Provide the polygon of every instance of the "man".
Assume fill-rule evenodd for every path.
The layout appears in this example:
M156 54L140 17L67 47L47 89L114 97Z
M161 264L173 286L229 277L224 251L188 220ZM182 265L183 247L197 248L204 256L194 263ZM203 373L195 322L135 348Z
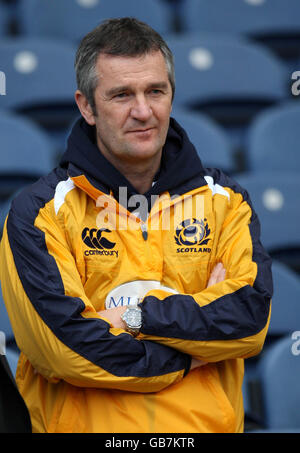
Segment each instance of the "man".
M243 359L258 353L262 348L268 326L272 288L270 261L259 240L259 223L246 192L218 170L204 168L185 132L170 116L175 87L172 55L161 37L145 24L129 18L106 21L82 39L76 57L77 89L75 97L82 116L73 128L60 166L17 197L8 216L1 246L1 280L8 311L21 353L17 376L18 387L29 408L34 432L241 432L243 428L243 406L242 399Z

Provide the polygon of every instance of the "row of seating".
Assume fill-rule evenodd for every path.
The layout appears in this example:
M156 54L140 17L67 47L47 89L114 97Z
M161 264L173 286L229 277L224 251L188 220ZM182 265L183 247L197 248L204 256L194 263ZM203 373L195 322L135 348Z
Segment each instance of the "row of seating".
M144 5L138 0L105 2L98 0L64 0L57 2L46 0L17 0L11 3L16 6L11 9L20 24L18 35L3 40L0 47L0 70L6 75L7 95L0 98L0 108L10 108L30 114L36 120L52 129L52 136L57 140L57 146L61 147L64 130L75 109L73 95L76 84L73 67L75 50L81 36L103 18L127 15L133 15L147 21L163 34L174 54L176 67L176 92L174 105L195 112L206 113L225 128L236 151L237 161L241 167L244 163L244 156L241 152L245 144L245 129L258 113L267 108L289 100L299 101L300 55L295 54L291 64L286 66L280 55L273 52L265 41L256 39L264 30L271 40L275 36L288 46L297 39L297 1L287 4L282 0L276 0L270 8L270 0L231 0L226 11L218 4L205 0L179 0L175 1L151 0ZM163 21L166 25L175 10L180 11L183 22L188 15L199 21L199 26L185 25L183 33L175 33L167 26L158 25ZM257 33L250 33L248 29L255 29ZM49 116L49 106L52 112Z
M298 71L289 72L275 56L262 46L229 37L222 38L210 35L190 35L183 38L169 36L167 40L174 54L176 73L176 88L174 107L187 110L193 113L204 113L224 127L238 156L243 159L241 152L245 146L245 131L256 116L267 108L291 101L299 104ZM62 148L65 131L78 112L73 98L76 87L74 68L75 47L66 42L55 39L19 38L3 39L0 45L0 64L2 92L7 94L0 96L0 109L6 109L25 114L49 131L58 148Z
M101 0L62 0L56 1L50 0L16 0L13 5L2 5L2 11L3 23L1 28L3 33L7 33L9 29L9 25L12 21L17 25L16 29L19 34L30 36L38 36L57 37L66 39L77 42L89 31L101 21L111 17L134 16L150 24L161 33L169 32L173 29L172 18L173 9L171 4L163 0L147 0L147 2L142 2L139 0L110 0L109 2Z
M257 381L256 392L259 392L260 404L261 412L251 416L251 408L248 404L247 381L245 381L244 388L244 399L246 415L246 420L245 431L249 433L253 432L266 433L270 432L279 433L300 433L300 413L299 409L300 393L299 381L300 365L300 330L285 335L274 342L268 347L264 349L257 366L256 375Z
M300 290L300 276L280 261L274 260L272 266L274 289L274 293L272 301L272 311L270 323L264 348L258 356L245 360L245 374L243 388L245 410L246 430L251 431L259 429L300 429L300 413L293 420L292 416L300 402L299 387L293 376L288 374L292 372L289 366L285 368L275 361L274 375L265 373L264 369L266 365L277 349L283 340L288 349L285 346L284 355L293 362L290 364L296 368L300 366L300 357L296 357L297 361L289 355L300 355L300 342L296 343L300 336L299 324L300 306L299 302ZM273 384L278 386L282 382L281 388L277 389L277 393L273 392ZM286 387L289 379L291 383ZM282 413L281 408L285 408Z
M182 3L182 28L186 31L206 31L216 33L243 35L265 44L281 56L289 59L299 55L300 29L300 23L299 19L300 7L298 0L289 0L288 2L284 0L226 0L226 9L222 0L185 0Z
M92 26L103 19L116 16L134 15L154 26L159 32L171 32L173 23L171 19L176 14L180 32L205 31L216 33L242 34L266 42L279 49L288 48L289 53L296 51L299 43L300 26L299 21L300 6L297 0L244 0L227 0L225 9L222 0L169 0L148 0L144 2L137 0L112 0L108 2L100 0L1 0L2 8L1 14L4 24L13 18L18 22L20 33L29 35L60 36L77 41Z
M186 109L174 107L172 115L186 130L192 142L198 151L206 167L218 167L231 175L242 170L253 172L267 171L281 171L300 172L300 154L298 150L298 131L297 126L300 119L300 104L290 103L284 103L274 107L267 109L256 117L246 130L243 155L244 159L243 168L241 168L235 158L235 150L225 129L208 116L199 112L191 112ZM10 150L4 153L0 163L0 173L3 177L11 172L29 176L45 174L54 166L57 157L55 143L50 126L46 134L43 129L24 114L16 114L3 109L0 113L0 127L3 151ZM66 124L61 145L63 151L68 133L74 121L70 119ZM1 180L0 185L0 194L5 183L9 185L9 181ZM74 120L80 115L74 111Z

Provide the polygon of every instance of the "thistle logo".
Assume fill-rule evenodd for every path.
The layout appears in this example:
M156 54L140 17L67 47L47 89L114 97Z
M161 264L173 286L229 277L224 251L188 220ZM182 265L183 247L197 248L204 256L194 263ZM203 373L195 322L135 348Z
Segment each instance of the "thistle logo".
M177 245L186 247L177 248L177 253L188 252L211 252L211 248L197 247L192 246L202 246L206 245L212 239L209 236L211 232L206 219L200 221L194 218L182 221L176 229L174 238Z
M110 250L115 247L116 243L110 241L101 234L106 233L111 233L111 230L104 228L99 229L93 228L90 229L86 227L82 232L82 240L87 246L94 250L87 250L84 252L85 256L92 255L109 255L118 257L118 251L114 250Z

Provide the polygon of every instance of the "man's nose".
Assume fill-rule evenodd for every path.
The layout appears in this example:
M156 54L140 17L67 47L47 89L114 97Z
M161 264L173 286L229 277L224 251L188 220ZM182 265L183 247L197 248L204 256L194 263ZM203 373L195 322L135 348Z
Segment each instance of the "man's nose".
M141 97L136 97L134 101L134 104L131 109L131 116L135 119L141 121L146 121L150 118L152 114L152 110L148 100L147 100L145 96L139 96Z

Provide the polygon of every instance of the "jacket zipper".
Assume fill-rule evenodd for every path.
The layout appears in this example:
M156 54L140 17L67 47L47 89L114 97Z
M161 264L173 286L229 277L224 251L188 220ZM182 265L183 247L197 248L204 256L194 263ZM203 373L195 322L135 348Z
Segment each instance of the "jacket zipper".
M148 237L148 228L146 223L142 222L141 223L141 229L142 235L144 240L147 241Z

